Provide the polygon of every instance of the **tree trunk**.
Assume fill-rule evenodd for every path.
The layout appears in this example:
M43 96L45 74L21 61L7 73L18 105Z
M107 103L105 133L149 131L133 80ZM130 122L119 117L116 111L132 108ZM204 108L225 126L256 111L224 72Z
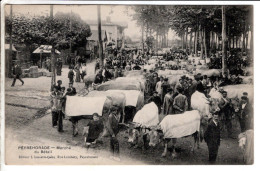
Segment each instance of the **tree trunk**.
M236 35L236 48L238 48L238 37Z
M193 32L190 32L190 36L189 47L189 54L193 53L192 52L192 36Z
M181 38L181 50L183 50L184 42L183 37L184 37L182 33Z
M104 64L102 63L104 62L103 55L103 47L102 42L103 44L101 34L101 16L100 9L100 5L98 5L98 32L99 46L99 55L101 67L103 67Z
M12 42L12 22L13 12L13 8L11 4L10 6L10 18L11 22L10 31L10 39L9 46L9 50L7 55L4 56L6 56L5 60L6 58L6 69L5 71L6 77L11 77L12 73L11 75L12 67L12 50L13 52L12 45L13 47Z
M144 23L142 23L142 29L141 27L142 31L142 54L144 54Z
M226 15L225 6L222 6L222 75L224 76L226 72L226 57L227 55L226 42L227 44L226 39Z
M53 89L53 87L56 83L56 63L57 59L55 53L55 44L52 44L51 55L51 65L52 63L51 67L52 71L51 88L51 92ZM53 19L53 5L50 5L50 13L51 23Z
M245 49L245 31L242 36L242 52L246 52Z
M198 33L196 29L195 31L194 44L194 53L196 56L197 57L198 56L197 49L197 37Z
M158 29L156 29L156 53L158 50L158 40L159 42L158 37Z
M245 47L246 52L247 54L248 44L248 33L246 36Z
M203 59L203 54L204 50L203 43L203 39L202 35L203 37L203 32L201 28L201 24L199 28L199 33L200 39L199 37L200 41L200 48L201 46L200 52L201 50L200 58Z
M254 39L253 34L253 25L251 28L250 42L250 52L251 58L253 58L253 54L254 50L253 52L254 48L253 43L253 37Z
M186 28L185 35L186 36L185 39L185 49L187 53L188 43L188 28Z
M206 30L204 27L203 32L203 40L205 55L205 60L208 56L207 57L208 54L207 49L208 51L206 40Z

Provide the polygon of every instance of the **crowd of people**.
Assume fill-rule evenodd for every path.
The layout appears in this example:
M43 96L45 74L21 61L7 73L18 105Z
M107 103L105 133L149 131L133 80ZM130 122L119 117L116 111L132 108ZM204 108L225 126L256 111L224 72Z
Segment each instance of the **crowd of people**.
M227 92L219 87L230 84L229 80L225 77L207 77L207 75L195 74L194 79L184 75L178 80L176 84L170 84L167 77L159 76L157 71L169 66L165 65L161 65L159 60L155 68L148 72L144 70L144 76L146 80L146 85L145 94L148 98L146 103L153 102L158 106L159 114L167 115L172 114L180 114L191 109L191 96L196 91L203 93L205 97L210 98L209 93L212 89L221 93L222 96L219 105L220 111L213 113L213 117L209 122L209 126L205 133L205 140L209 149L209 161L214 163L216 160L218 149L222 136L226 131L229 138L234 138L232 130L232 120L235 116L232 107L231 99L228 99ZM149 54L142 55L141 53L130 52L126 54L121 53L117 53L117 57L111 54L104 61L104 67L100 68L99 60L96 61L96 73L93 85L94 87L107 81L123 76L123 73L132 70L141 70L141 66L147 63L150 58ZM71 66L68 74L69 82L69 87L65 93L65 87L61 87L62 83L60 79L51 94L52 100L52 126L57 128L59 132L63 132L62 121L65 117L64 113L64 109L66 101L66 96L71 96L76 95L76 90L73 86L74 81L79 82L84 79L84 77L87 73L82 76L82 68L86 65L83 63L77 62L75 67ZM236 111L240 126L241 132L245 132L247 130L252 128L252 113L251 104L249 104L248 93L244 92L243 96L239 100L239 107ZM110 127L108 128L110 137L110 147L114 155L114 159L118 160L119 150L119 144L116 135L119 132L118 125L119 120L117 119L116 110L111 110L109 117ZM85 141L88 145L96 143L95 138L91 138L91 130L100 130L101 126L99 121L99 117L97 114L93 114L94 120L88 124L86 134L90 136ZM76 77L74 74L75 71Z

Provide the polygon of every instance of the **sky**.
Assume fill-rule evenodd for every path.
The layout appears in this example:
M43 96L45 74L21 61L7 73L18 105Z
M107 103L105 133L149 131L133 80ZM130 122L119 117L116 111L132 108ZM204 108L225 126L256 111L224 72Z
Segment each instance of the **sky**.
M101 18L102 20L106 20L107 16L110 16L112 22L115 21L127 22L129 27L125 29L125 35L128 36L133 39L137 39L137 38L141 37L141 29L136 23L136 21L132 20L131 14L135 13L134 12L131 8L127 8L127 6L117 5L102 5L101 8ZM54 5L54 15L58 12L69 12L71 11L80 15L81 18L86 21L87 20L97 20L97 5ZM13 14L17 14L34 15L49 15L50 11L50 5L13 5ZM6 15L10 15L10 6L6 6L5 11ZM170 31L169 34L169 39L173 39L174 33Z

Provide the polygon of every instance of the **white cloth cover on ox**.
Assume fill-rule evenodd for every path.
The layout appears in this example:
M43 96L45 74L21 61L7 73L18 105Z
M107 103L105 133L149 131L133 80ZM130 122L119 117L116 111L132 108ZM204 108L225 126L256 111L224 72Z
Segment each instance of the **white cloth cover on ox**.
M191 99L191 106L193 110L198 110L201 116L210 116L209 110L210 106L209 107L209 102L204 94L197 91L196 91L192 94Z
M136 107L137 105L138 99L140 95L141 92L136 90L107 90L107 92L116 93L121 93L125 94L126 98L126 106L132 106Z
M181 114L172 115L168 115L161 121L160 126L163 132L164 136L164 138L179 138L191 135L200 129L200 116L199 111L195 110L191 110L193 111L186 111L185 113Z
M159 124L159 118L158 109L157 105L153 102L150 103L145 105L144 105L142 109L138 111L134 117L133 122L135 122L141 124L142 126L149 127L155 126Z
M87 115L91 115L94 113L98 113L101 117L102 115L103 107L107 98L105 97L89 97L71 96L67 96L65 111L66 115L69 116L76 116Z

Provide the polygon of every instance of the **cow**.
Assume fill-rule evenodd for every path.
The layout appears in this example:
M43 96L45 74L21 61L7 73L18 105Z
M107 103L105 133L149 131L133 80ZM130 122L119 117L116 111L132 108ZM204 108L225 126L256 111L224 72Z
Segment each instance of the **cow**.
M159 124L159 111L157 105L153 102L152 102L143 106L143 108L137 112L134 118L132 123L130 125L128 131L128 143L136 147L142 143L143 147L143 149L146 149L148 144L147 137L147 135L151 127L155 126Z
M247 92L248 94L248 96L249 102L253 102L254 98L254 89L253 85L247 84L239 84L237 85L230 85L221 87L227 92L228 99L229 98L239 98L239 99L243 96L243 92Z
M254 131L251 129L248 130L244 132L239 134L238 139L239 137L239 146L243 152L243 160L245 163L246 164L253 164L254 162Z
M199 148L199 137L202 125L203 124L207 124L208 120L206 117L201 117L198 110L193 110L191 111L186 111L185 113L181 114L171 115L167 115L157 127L155 127L151 128L151 130L148 135L149 142L149 146L154 147L163 142L164 146L164 150L161 156L164 157L167 155L168 149L168 144L171 140L173 145L173 149L172 158L176 157L176 153L174 147L177 141L177 138L180 138L189 136L193 136L194 138L194 143L193 143L191 151L195 152L194 151L196 143L197 144L197 148Z
M253 82L254 77L252 75L250 76L240 76L238 77L242 78L243 82L242 80L242 84L253 84L254 80Z
M110 109L111 108L113 107L113 103L111 98L107 97L104 103L102 110L102 115L101 120L103 123L105 125L107 121L109 115ZM73 116L69 116L69 121L71 121L72 122L73 134L74 137L78 135L78 121L82 119L91 119L92 115L92 113L88 115ZM68 103L65 104L68 105ZM88 105L87 103L86 105Z
M196 69L196 73L195 71L196 74L200 73L202 75L207 75L209 77L215 76L219 77L221 74L221 70L217 69L212 69L206 70Z
M132 120L136 112L142 108L144 104L144 93L142 91L134 90L117 90L111 89L113 90L107 90L107 92L114 93L122 93L124 94L126 98L125 113L125 122L133 121Z
M201 116L206 116L211 117L211 113L220 111L220 108L218 107L219 99L212 98L208 98L202 93L198 91L197 91L193 93L191 97L191 107L193 110L197 110L199 111Z
M97 86L96 89L98 91L117 90L136 90L141 91L142 89L141 83L139 82L116 82L115 80L111 80L109 81L108 81L102 84Z
M91 74L93 75L88 75L85 77L84 78L85 87L88 88L89 88L90 84L91 86L94 81L96 76L96 74Z
M144 93L146 86L146 79L141 75L142 76L128 77L120 77L115 80L115 81L120 83L124 82L135 83L140 83L141 87L141 89Z
M132 70L130 71L124 71L124 75L123 73L124 77L132 77L139 76L143 74L143 71L141 70Z
M119 110L118 111L120 114L120 118L121 122L124 122L125 118L125 112L126 98L125 94L121 93L117 92L119 93L112 93L105 91L90 91L87 95L87 97L93 97L104 96L108 97L112 99L112 104L113 106L117 106Z

